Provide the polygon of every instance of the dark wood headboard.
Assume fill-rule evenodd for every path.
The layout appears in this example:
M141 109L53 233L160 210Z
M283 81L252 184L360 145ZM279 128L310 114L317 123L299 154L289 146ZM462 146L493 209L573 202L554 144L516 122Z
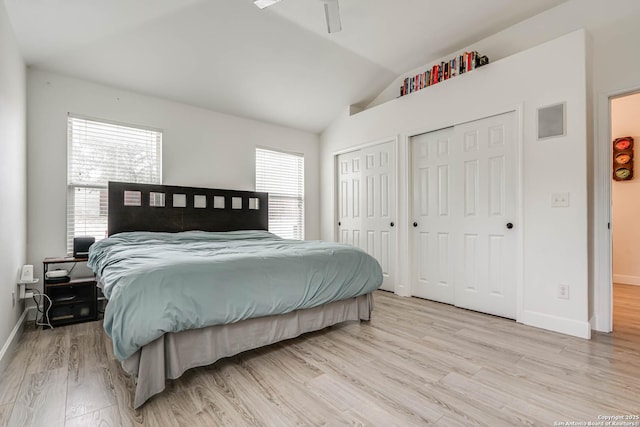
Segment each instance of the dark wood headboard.
M136 231L176 232L195 230L209 231L268 230L268 194L258 192L147 184L108 182L108 236L121 232ZM184 206L177 207L183 202Z

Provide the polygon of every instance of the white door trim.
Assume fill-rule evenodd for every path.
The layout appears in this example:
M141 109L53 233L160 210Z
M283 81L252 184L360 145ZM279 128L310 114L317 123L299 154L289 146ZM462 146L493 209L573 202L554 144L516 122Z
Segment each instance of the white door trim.
M612 233L608 226L611 222L612 214L611 197L611 144L611 112L610 105L612 99L640 92L640 85L607 92L601 92L597 97L594 146L593 150L594 160L594 178L593 189L594 193L593 220L593 251L592 255L593 263L593 283L594 291L592 296L594 311L591 325L594 330L608 333L613 330L613 305L612 238Z
M333 157L335 158L339 155L348 153L371 147L377 145L384 143L392 142L396 143L396 150L397 152L398 135L382 138L367 142L354 146L338 150L332 152Z
M524 304L524 233L525 226L524 217L524 119L524 104L519 104L515 106L516 124L516 136L515 156L517 168L515 172L517 178L516 189L516 210L515 215L520 226L516 227L516 270L515 274L516 278L516 321L521 323L523 322Z
M524 119L524 106L521 102L512 108L489 113L485 116L472 118L463 122L453 123L446 126L428 127L421 128L401 134L401 144L406 154L403 159L405 164L403 178L406 183L406 194L402 194L407 203L403 224L403 228L406 238L407 248L412 248L414 243L412 234L409 230L409 224L413 210L411 194L413 194L413 182L410 164L411 155L410 138L414 136L422 134L497 115L515 112L516 139L515 143L516 175L517 179L516 186L516 200L515 205L517 222L516 227L516 264L515 268L516 286L516 321L521 323L523 314L524 280L523 260L524 256L523 248L524 224L523 199L523 163ZM407 256L404 268L409 272L413 271L412 257ZM403 283L408 283L407 295L411 295L411 275Z

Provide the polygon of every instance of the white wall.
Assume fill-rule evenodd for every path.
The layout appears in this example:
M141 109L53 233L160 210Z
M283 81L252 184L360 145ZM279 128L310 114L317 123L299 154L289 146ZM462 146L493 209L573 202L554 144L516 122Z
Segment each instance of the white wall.
M612 228L613 232L613 280L617 283L640 285L640 227L638 223L640 215L640 164L638 160L640 143L640 94L635 94L630 96L614 99L611 104L611 125L612 131L611 140L621 137L632 136L635 144L634 179L627 181L612 181L612 192L613 214Z
M256 145L305 154L305 230L307 239L317 239L319 235L319 152L319 137L314 134L223 114L174 102L121 90L39 70L28 70L28 91L28 260L36 266L36 271L41 272L42 257L66 255L66 180L67 112L93 117L163 129L163 184L246 190L255 190L255 149Z
M613 63L605 63L602 55L614 60L613 64L622 61L640 62L638 55L624 55L625 49L637 43L633 22L637 22L640 12L640 2L636 0L616 0L612 1L592 0L571 0L486 38L472 44L461 51L476 51L487 56L493 62L579 29L586 29L598 42L598 59L595 66L609 75ZM442 61L450 59L461 52L453 52L441 58L434 58L424 65L406 72L399 76L368 105L370 107L384 103L398 96L401 83L405 77L415 75ZM628 38L621 40L616 34L627 34ZM559 70L560 73L568 70ZM600 49L606 46L606 50Z
M25 262L26 248L26 96L25 65L19 52L5 8L4 2L0 2L0 176L3 180L0 189L0 349L2 349L24 308L24 302L14 304L11 292L16 291L20 268ZM2 362L0 362L0 373L2 370Z
M408 195L408 136L519 108L522 116L521 126L523 150L523 223L517 224L523 232L523 267L522 308L518 319L525 323L588 338L590 331L588 322L587 179L587 157L586 36L584 31L577 31L560 38L495 62L485 67L407 96L387 102L350 117L338 118L321 136L322 169L321 174L322 237L329 240L334 238L334 183L333 155L335 151L400 134L399 163L399 248L406 248L409 234ZM564 101L567 107L567 136L543 141L536 141L536 108ZM563 209L550 208L551 193L570 192L571 207ZM400 265L399 294L409 294L409 265ZM570 285L570 300L557 299L557 287L561 283ZM399 260L409 260L406 250L401 249Z
M610 231L607 226L611 219L610 205L611 199L610 157L609 96L640 90L640 55L636 55L638 43L637 24L640 20L640 2L636 0L603 1L599 0L570 0L560 5L469 46L465 50L477 50L495 61L580 28L586 29L588 38L587 73L587 115L588 119L587 140L590 147L588 162L587 180L589 191L589 227L588 236L589 258L589 314L593 329L606 332L611 332L611 284ZM400 76L372 102L371 106L378 105L396 98L401 80L406 76L415 74L415 70L409 70ZM573 70L557 68L557 73L566 74ZM424 65L430 66L441 58L435 58Z
M588 118L589 124L587 140L590 146L588 161L589 209L589 315L594 329L606 332L611 332L611 294L611 233L607 226L611 220L610 201L611 203L609 144L609 107L608 98L613 95L640 89L640 56L629 52L637 52L638 37L637 24L640 19L640 2L636 0L571 0L469 46L465 50L478 50L494 61L580 28L587 29L589 42L587 80ZM438 62L441 58L436 58L415 70L409 70L388 86L369 106L375 106L395 98L401 81L408 75L415 75L417 71ZM563 74L569 70L557 70Z
M600 331L608 332L612 330L612 306L610 240L611 233L607 226L611 219L611 174L610 139L611 133L609 121L609 97L616 94L640 90L640 55L628 53L638 51L638 35L637 26L640 19L640 2L634 2L635 11L630 5L626 15L618 20L593 30L590 35L593 42L593 101L595 113L594 128L594 162L595 178L593 183L594 197L594 220L592 230L594 241L594 248L591 261L594 266L594 281L592 294L594 302L592 315L594 328ZM617 8L617 2L605 2L607 7Z

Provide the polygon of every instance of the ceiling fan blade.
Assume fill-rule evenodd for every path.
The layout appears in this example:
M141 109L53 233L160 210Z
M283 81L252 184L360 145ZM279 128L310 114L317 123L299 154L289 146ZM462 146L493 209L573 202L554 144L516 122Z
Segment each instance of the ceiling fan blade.
M328 32L333 33L338 32L342 30L340 17L339 10L338 0L323 0Z
M263 9L281 1L282 0L254 0L254 4L261 9Z

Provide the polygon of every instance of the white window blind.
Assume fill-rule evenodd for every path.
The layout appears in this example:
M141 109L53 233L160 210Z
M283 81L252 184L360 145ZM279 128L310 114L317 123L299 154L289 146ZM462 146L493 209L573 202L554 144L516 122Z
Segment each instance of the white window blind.
M108 200L107 185L109 181L157 184L161 184L161 154L162 132L155 130L146 129L69 115L68 120L68 174L67 217L67 250L71 254L73 245L73 238L77 236L92 236L99 240L106 237Z
M271 232L283 238L300 240L304 239L304 156L265 149L256 148L256 191L269 193L269 228Z

